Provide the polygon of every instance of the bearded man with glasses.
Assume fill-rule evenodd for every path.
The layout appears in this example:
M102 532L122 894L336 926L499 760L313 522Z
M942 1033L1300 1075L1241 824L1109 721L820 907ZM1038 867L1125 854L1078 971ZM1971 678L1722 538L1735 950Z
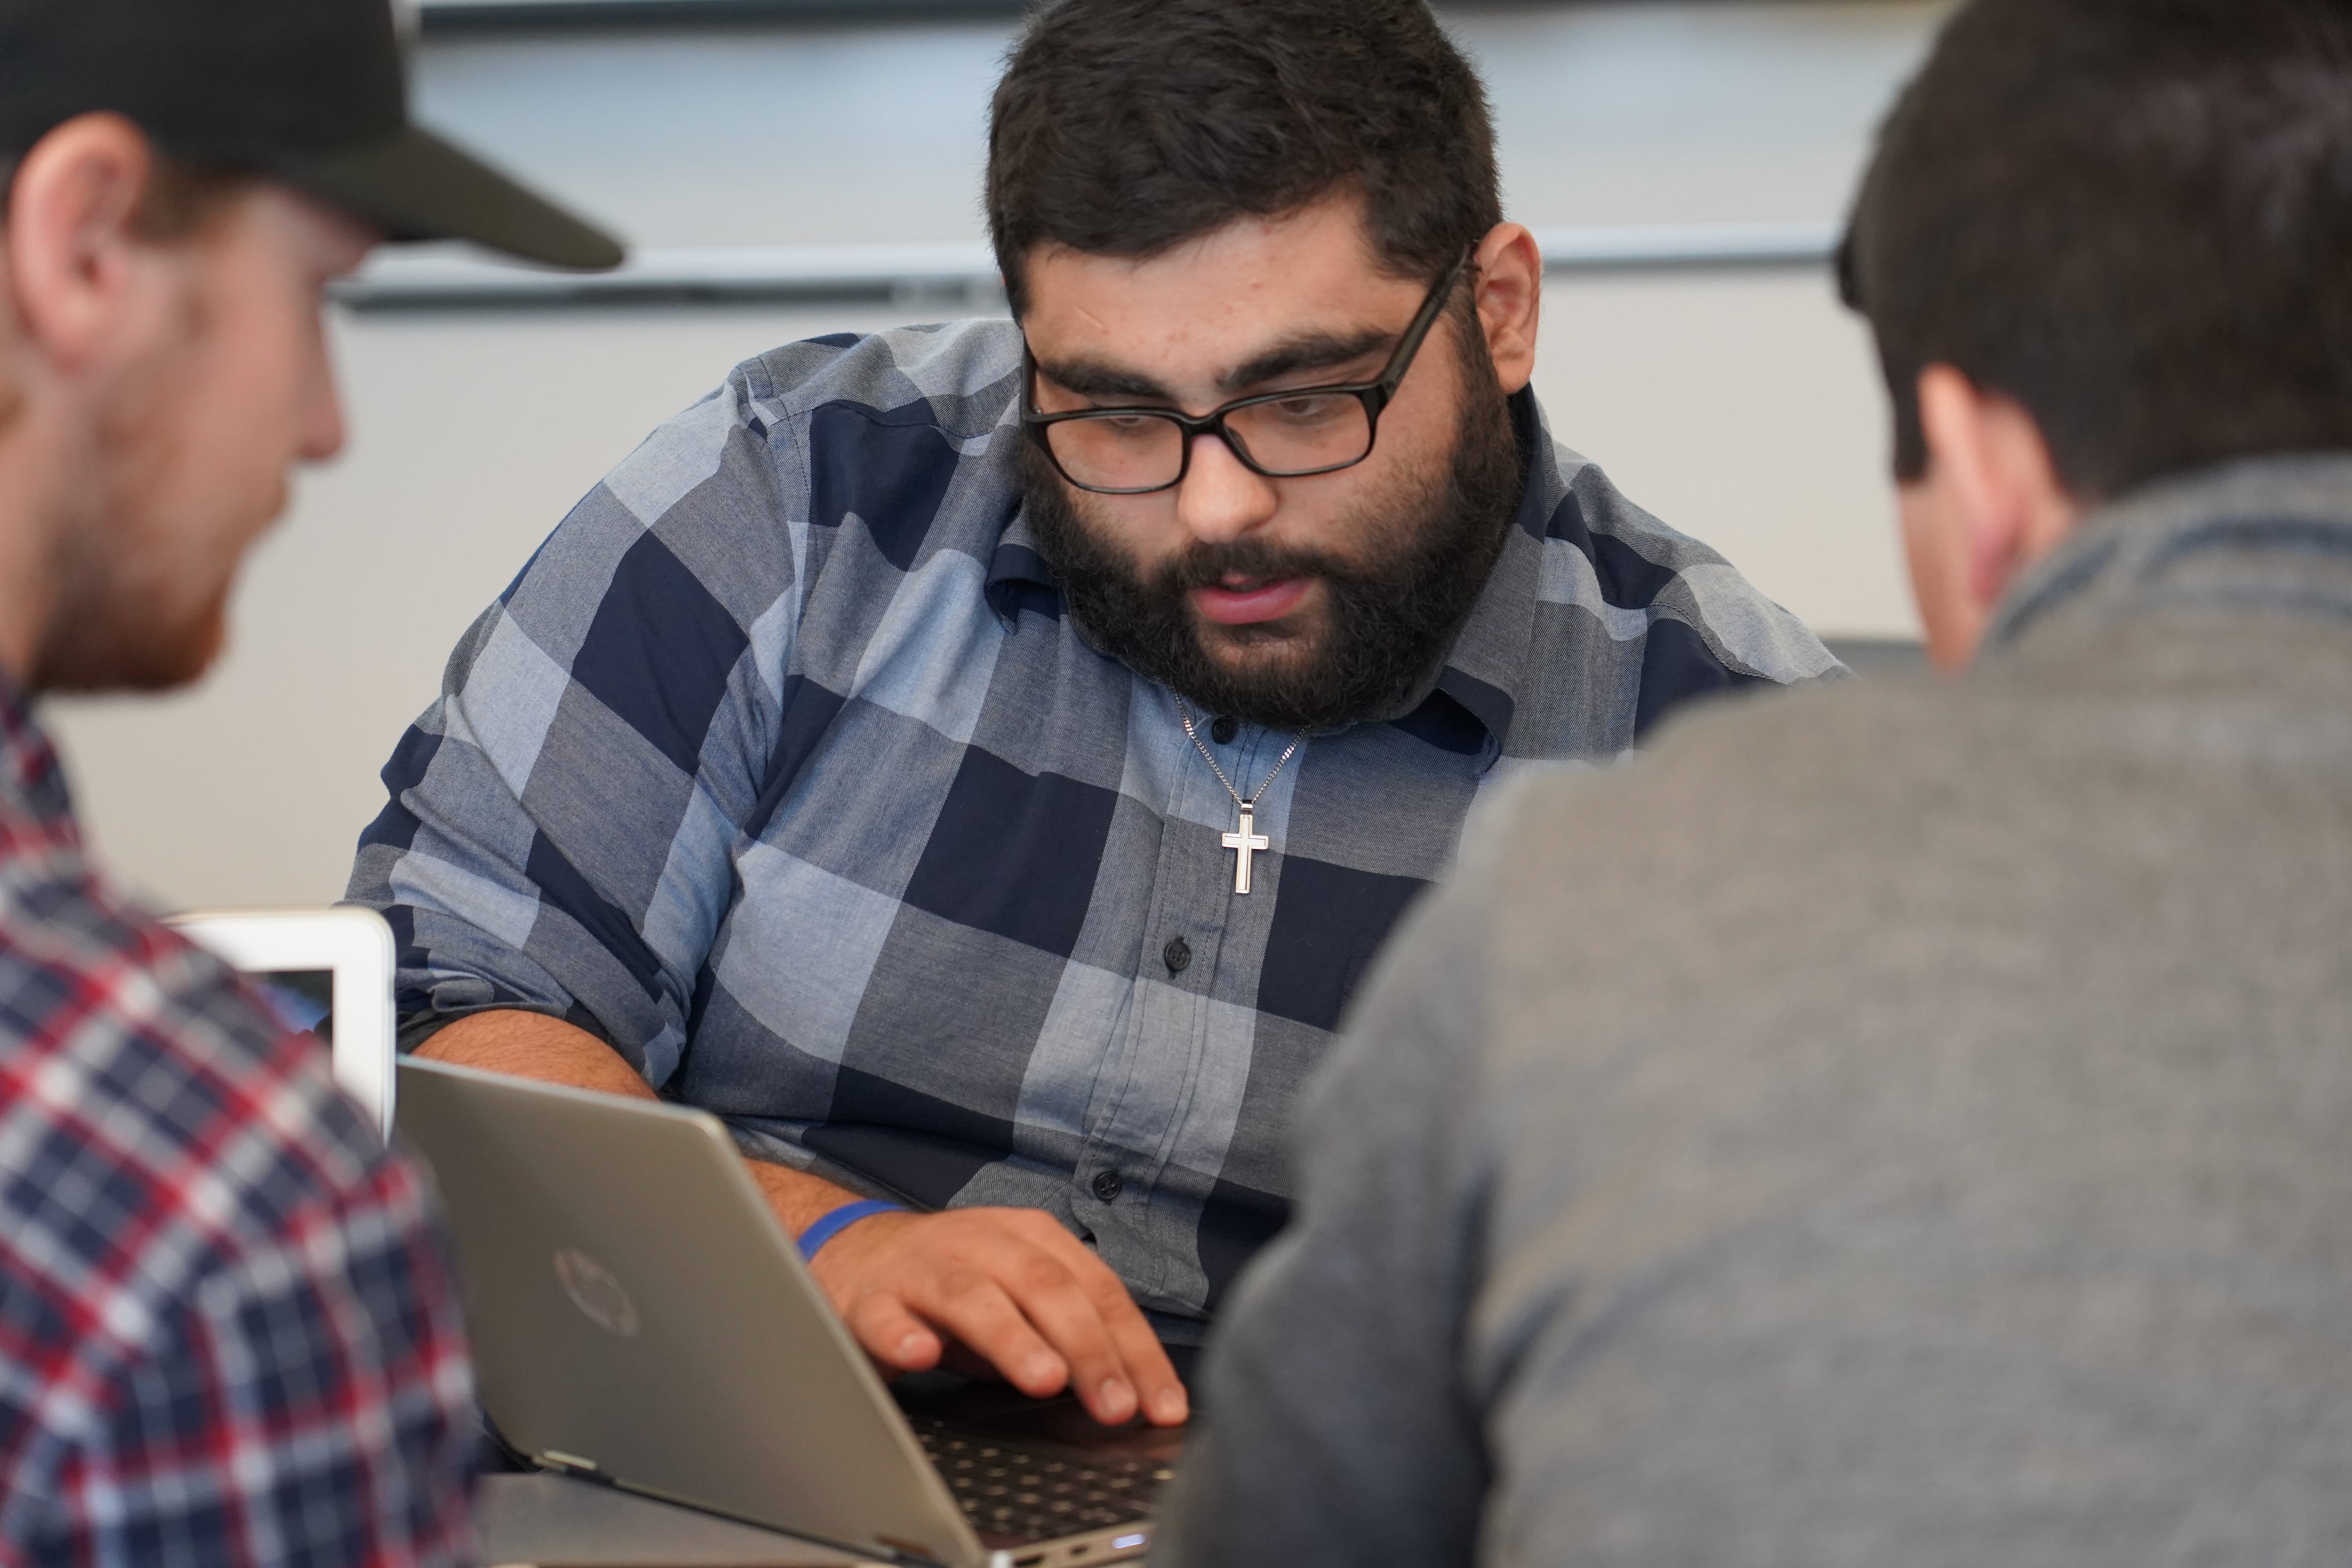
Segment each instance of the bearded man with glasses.
M424 1055L621 1093L668 1096L721 1114L858 1340L889 1370L983 1362L1034 1395L1071 1389L1101 1421L1184 1419L1181 1362L1235 1272L1287 1214L1285 1140L1296 1098L1364 968L1412 897L1447 866L1472 801L1518 761L1616 756L1688 698L1836 673L1822 645L1705 547L1660 525L1551 437L1530 393L1542 262L1526 228L1503 222L1482 88L1420 0L1066 0L1034 19L993 101L987 208L1014 317L778 348L657 433L583 501L456 652L444 694L396 750L351 888L401 931L405 1037Z

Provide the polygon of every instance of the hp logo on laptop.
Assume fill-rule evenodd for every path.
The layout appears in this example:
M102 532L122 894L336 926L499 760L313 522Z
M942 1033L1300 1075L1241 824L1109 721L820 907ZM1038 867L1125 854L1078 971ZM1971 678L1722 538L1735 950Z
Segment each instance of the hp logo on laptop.
M636 1336L642 1324L636 1308L616 1276L586 1251L569 1247L557 1250L553 1257L554 1270L569 1299L590 1321L610 1333L624 1339Z

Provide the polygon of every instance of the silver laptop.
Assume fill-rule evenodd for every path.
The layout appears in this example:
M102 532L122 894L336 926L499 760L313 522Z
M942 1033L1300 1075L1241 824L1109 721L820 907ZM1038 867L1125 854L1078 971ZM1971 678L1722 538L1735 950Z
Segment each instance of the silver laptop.
M1174 1431L1097 1427L1074 1398L1034 1403L1001 1385L974 1384L897 1403L822 1295L717 1119L705 1114L404 1058L399 1067L398 1130L433 1171L456 1242L483 1405L506 1442L541 1466L890 1561L986 1568L1074 1568L1141 1555L1149 1542L1154 1490L1170 1476L1180 1437Z

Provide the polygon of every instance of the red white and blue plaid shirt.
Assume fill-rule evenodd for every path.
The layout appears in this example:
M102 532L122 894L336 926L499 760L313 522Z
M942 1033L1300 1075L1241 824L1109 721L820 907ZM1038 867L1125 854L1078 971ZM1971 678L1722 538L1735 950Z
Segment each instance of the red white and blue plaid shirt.
M334 1089L318 1040L278 1029L231 973L112 894L88 866L56 756L15 691L0 684L0 1563L436 1564L469 1555L465 1480L475 1433L469 1370L451 1276L417 1175L385 1151L362 1114Z

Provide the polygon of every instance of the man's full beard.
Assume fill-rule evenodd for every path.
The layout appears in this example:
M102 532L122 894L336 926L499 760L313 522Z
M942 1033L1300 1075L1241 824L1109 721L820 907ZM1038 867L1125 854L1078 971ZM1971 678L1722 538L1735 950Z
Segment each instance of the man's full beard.
M1428 474L1360 520L1353 531L1361 548L1350 557L1283 548L1252 537L1223 544L1197 541L1146 579L1100 525L1080 515L1065 484L1034 447L1024 448L1023 475L1028 518L1078 624L1098 648L1210 712L1281 730L1315 731L1389 711L1425 677L1471 610L1501 549L1522 487L1524 468L1507 405L1499 392L1465 400L1450 466ZM1236 671L1213 657L1188 596L1191 589L1217 584L1231 574L1261 581L1310 575L1325 584L1319 644L1301 656ZM1291 634L1212 626L1204 634L1239 643L1273 641ZM1471 386L1490 389L1495 385L1480 354L1464 367Z
M228 582L225 577L216 592L190 605L166 584L157 582L140 532L110 518L61 533L52 562L53 599L50 616L34 655L27 683L34 692L163 691L187 685L204 674L225 643Z

